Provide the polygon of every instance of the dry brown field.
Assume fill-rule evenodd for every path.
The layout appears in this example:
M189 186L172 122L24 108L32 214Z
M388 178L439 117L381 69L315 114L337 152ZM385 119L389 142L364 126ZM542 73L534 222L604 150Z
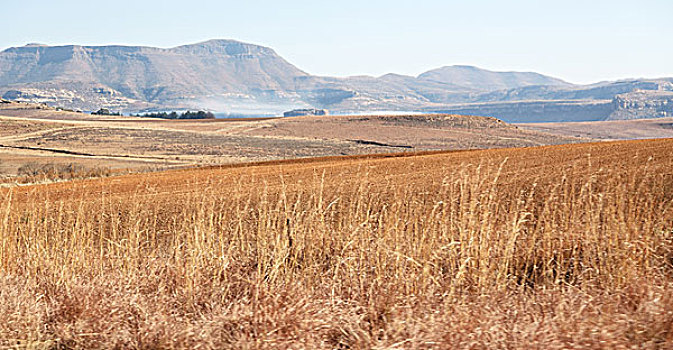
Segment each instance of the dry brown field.
M663 139L523 148L319 158L170 171L0 189L0 346L8 348L82 349L101 348L154 349L158 348L455 349L666 349L673 345L673 139Z
M587 138L597 140L616 140L637 139L660 138L673 138L673 118L655 118L653 119L621 120L607 121L583 122L536 123L515 124L523 129L548 133L568 137Z
M433 150L454 150L484 148L523 147L585 141L587 140L520 129L491 118L442 115L426 116L341 116L256 119L180 120L164 120L145 118L92 116L86 114L61 111L34 105L15 103L0 104L0 178L5 177L4 182L31 182L36 176L25 177L24 166L68 166L72 164L84 168L106 168L112 173L259 161L329 156Z

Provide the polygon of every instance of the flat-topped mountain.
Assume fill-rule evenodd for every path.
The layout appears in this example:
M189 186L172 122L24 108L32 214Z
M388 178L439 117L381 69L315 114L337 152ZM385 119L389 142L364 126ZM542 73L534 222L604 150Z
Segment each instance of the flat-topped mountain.
M309 76L281 58L270 48L228 40L213 40L197 44L181 46L169 49L146 47L114 46L65 46L53 47L32 45L16 48L11 48L0 53L0 86L46 89L52 88L57 89L64 87L84 95L92 93L121 97L141 102L161 104L166 101L205 97L210 95L263 93L272 94L295 90L295 78Z
M36 43L0 51L0 97L13 100L44 103L73 109L96 110L103 108L125 112L187 108L206 108L214 111L249 114L262 113L275 113L298 108L328 109L338 113L369 110L437 111L495 116L509 121L582 120L595 120L631 117L653 117L669 115L669 94L656 92L673 90L673 80L635 80L586 85L573 85L559 79L532 72L496 72L469 66L448 66L425 72L416 77L396 74L387 74L380 77L362 76L342 78L313 76L296 67L281 57L271 48L230 40L211 40L205 42L171 48L160 48L137 46L48 46ZM654 101L652 106L647 105L650 98ZM637 102L627 103L635 98Z

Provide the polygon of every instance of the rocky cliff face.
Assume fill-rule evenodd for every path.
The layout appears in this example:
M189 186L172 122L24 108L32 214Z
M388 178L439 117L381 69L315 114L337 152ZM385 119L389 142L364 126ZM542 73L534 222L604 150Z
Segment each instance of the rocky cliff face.
M468 115L487 116L492 116L510 122L526 123L531 122L570 122L606 120L613 111L611 100L587 100L579 101L567 100L565 101L534 101L467 104L455 106L444 109L432 109L433 112Z
M612 103L613 111L608 118L609 120L637 119L663 117L673 117L673 91L663 91L659 90L653 91L645 91L642 90L616 96Z
M647 86L658 90L635 90L631 92L616 95L611 99L570 99L562 100L552 99L546 100L542 99L522 101L494 102L463 104L455 105L448 108L430 110L434 112L438 111L455 114L496 116L510 122L541 122L588 121L639 119L666 117L673 117L673 91L660 90L663 86L667 86L666 82L641 84L639 81L635 86ZM625 84L617 83L616 91L621 91Z

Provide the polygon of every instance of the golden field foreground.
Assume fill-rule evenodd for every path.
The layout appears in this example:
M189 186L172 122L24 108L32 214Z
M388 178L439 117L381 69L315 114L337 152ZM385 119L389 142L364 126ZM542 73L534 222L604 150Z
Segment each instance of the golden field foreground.
M524 148L361 157L343 157L164 172L0 189L0 346L8 348L341 348L505 348L530 349L633 348L660 349L673 347L673 139L664 139Z

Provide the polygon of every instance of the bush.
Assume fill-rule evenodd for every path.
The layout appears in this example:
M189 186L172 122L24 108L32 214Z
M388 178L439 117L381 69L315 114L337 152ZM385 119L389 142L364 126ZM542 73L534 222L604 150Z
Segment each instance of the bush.
M82 165L73 163L65 164L56 164L54 163L40 164L32 162L23 165L18 169L17 174L21 177L20 182L31 182L63 180L77 179L108 176L112 174L111 169L98 167L88 168Z
M95 112L90 113L93 115L97 115L114 116L121 116L121 113L119 112L112 112L108 109L106 108L102 108Z

